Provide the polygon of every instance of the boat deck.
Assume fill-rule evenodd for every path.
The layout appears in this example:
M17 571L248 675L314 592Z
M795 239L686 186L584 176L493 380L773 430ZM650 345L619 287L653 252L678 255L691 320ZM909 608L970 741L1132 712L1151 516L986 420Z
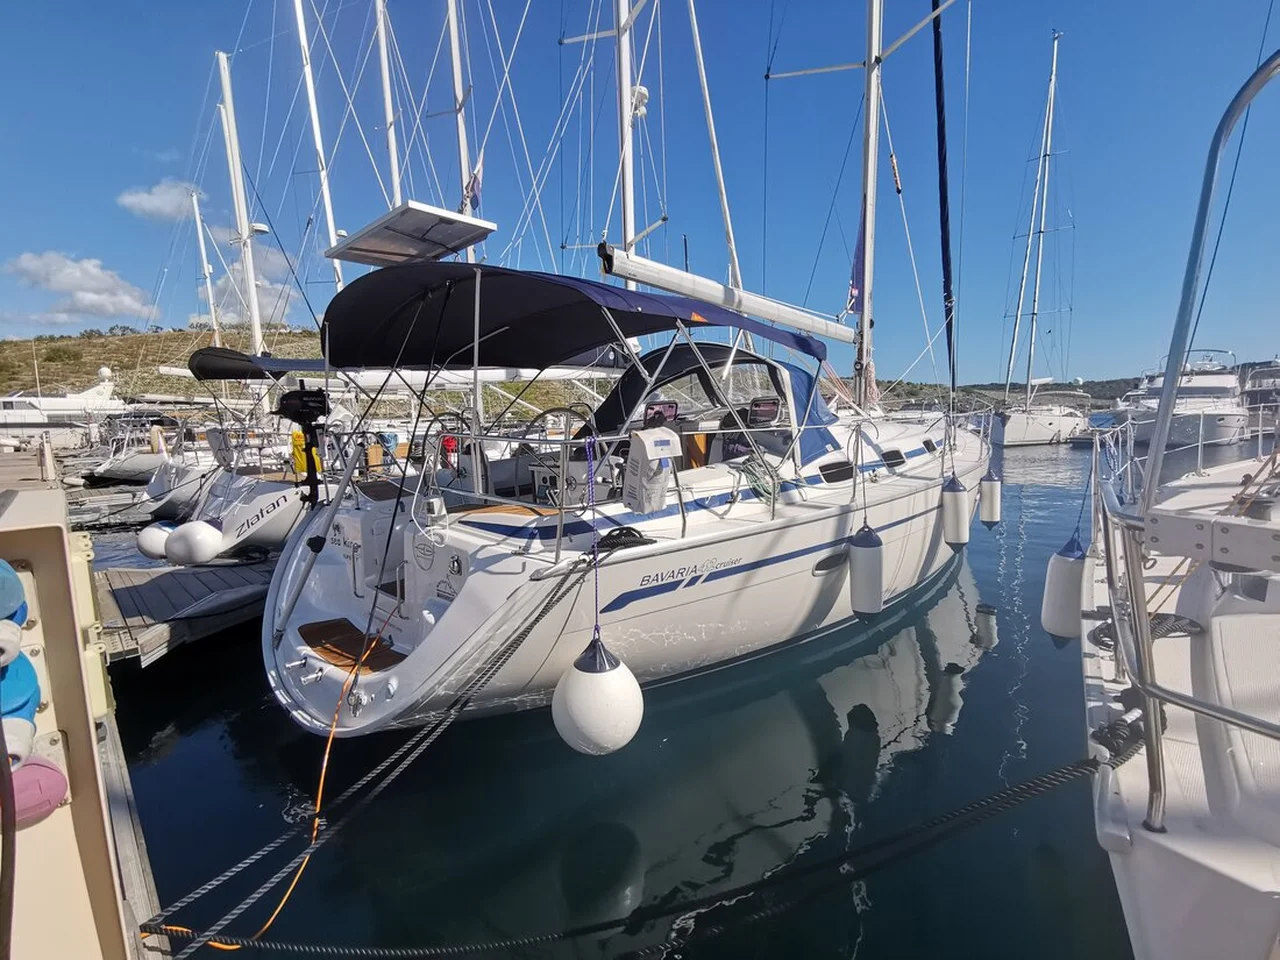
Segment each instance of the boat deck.
M102 638L107 647L108 662L137 657L144 667L181 644L260 618L275 563L274 559L258 563L189 567L117 568L95 572L94 579L102 626Z
M1095 784L1095 815L1100 843L1110 853L1136 956L1220 956L1280 957L1276 939L1280 912L1280 744L1168 704L1163 735L1165 794L1164 833L1145 829L1150 780L1145 750L1113 771L1105 769ZM1154 682L1182 694L1280 724L1280 614L1274 596L1270 602L1221 595L1208 616L1202 598L1214 595L1209 565L1179 556L1153 552L1142 574L1149 613L1154 617ZM1129 680L1117 680L1117 652L1089 635L1110 613L1105 562L1091 551L1084 570L1082 650L1088 728L1094 731L1123 712L1118 701ZM1157 504L1165 511L1207 517L1223 514L1242 488L1242 478L1263 465L1248 459L1167 483ZM1220 923L1197 926L1193 918L1208 913L1237 918L1238 945L1250 944L1257 948L1235 952L1220 943L1196 940L1222 932Z

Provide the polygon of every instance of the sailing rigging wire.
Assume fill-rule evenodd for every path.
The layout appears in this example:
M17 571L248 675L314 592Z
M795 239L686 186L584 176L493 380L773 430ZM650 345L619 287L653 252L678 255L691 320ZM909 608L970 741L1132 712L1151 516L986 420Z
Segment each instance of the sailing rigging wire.
M865 90L855 111L845 149L830 200L826 217L815 254L804 296L802 306L808 306L811 291L816 275L828 230L835 211L839 192L853 144L859 130L859 123L865 103Z
M1219 222L1218 229L1197 308L1196 315L1188 341L1187 356L1191 353L1194 347L1195 339L1224 233L1226 219L1230 206L1251 114L1252 103L1245 110L1236 152ZM1276 0L1269 0L1266 16L1256 58L1255 69L1261 65L1266 47L1266 40Z
M770 0L769 28L766 46L767 52L764 79L763 129L762 142L762 192L761 225L761 293L767 295L768 257L769 248L768 233L769 133L770 109L770 81L777 51L791 0L784 0L781 16L777 18L777 29L775 34L774 26L775 22L776 0Z
M933 346L934 338L931 333L920 277L909 226L900 174L894 149L887 111L887 99L882 96L881 105L891 168L893 175L895 191L899 204L904 227L905 238L926 339L926 348L931 361L935 381L940 383Z
M348 115L352 116L370 162L385 203L390 206L391 201L368 139L359 118L356 114L353 97L353 90L348 88L340 70L334 70L349 110L344 115L344 126ZM323 23L313 0L309 0L309 4L316 18L318 30L330 58L337 64L338 59L333 49L328 32ZM359 76L354 89L358 90Z

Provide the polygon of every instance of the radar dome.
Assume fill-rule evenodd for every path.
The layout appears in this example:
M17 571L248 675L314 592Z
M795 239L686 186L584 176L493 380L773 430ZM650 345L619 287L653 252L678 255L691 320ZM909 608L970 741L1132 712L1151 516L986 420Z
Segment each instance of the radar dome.
M100 380L105 382L110 380L112 376L112 372L110 368L104 365L97 370L97 375Z

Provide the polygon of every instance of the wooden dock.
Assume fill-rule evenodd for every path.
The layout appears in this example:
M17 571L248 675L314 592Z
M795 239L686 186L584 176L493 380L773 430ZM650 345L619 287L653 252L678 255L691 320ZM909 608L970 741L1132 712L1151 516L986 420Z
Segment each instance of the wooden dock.
M145 667L179 644L202 638L234 626L250 623L261 616L275 561L271 559L260 563L195 567L117 568L94 572L94 577L103 641L106 645L108 662L137 657Z

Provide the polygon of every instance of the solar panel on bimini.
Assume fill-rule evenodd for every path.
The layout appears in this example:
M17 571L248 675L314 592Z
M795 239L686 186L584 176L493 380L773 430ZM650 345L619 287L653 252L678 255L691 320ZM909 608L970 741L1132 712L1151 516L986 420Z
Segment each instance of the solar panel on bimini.
M381 267L390 265L435 261L458 253L483 240L496 230L495 223L410 200L405 202L360 230L342 239L324 254L329 258Z

